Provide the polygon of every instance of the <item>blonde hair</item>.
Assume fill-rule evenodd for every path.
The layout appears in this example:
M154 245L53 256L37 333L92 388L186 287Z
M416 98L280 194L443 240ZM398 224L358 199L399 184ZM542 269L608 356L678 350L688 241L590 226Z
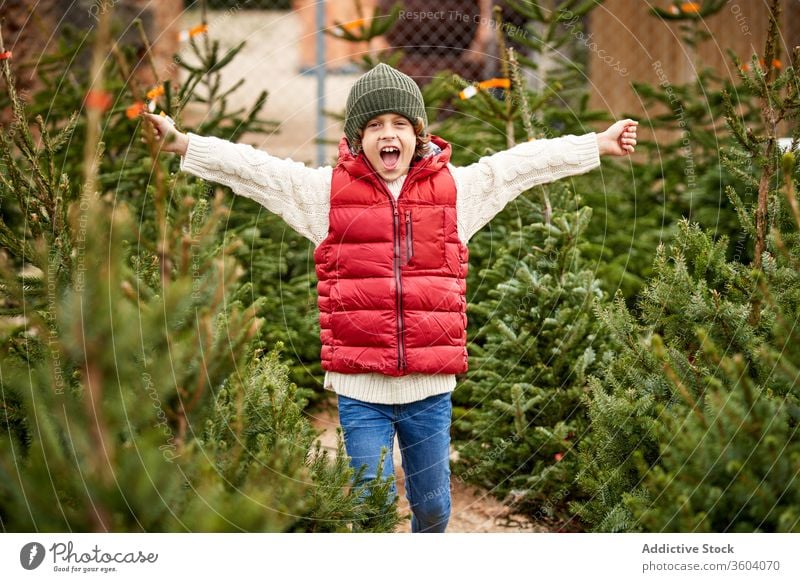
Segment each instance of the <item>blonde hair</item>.
M411 122L416 135L416 145L413 160L421 159L427 151L428 145L431 140L430 134L425 131L425 123L423 119L419 117L417 117L415 122ZM363 127L359 131L359 136L351 145L356 154L360 152L362 148L361 138L363 135Z

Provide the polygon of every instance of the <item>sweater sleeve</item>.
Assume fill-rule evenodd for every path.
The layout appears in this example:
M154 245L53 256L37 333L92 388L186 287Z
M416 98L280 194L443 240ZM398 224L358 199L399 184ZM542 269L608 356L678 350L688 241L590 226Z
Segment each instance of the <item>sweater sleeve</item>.
M291 228L318 245L325 239L328 233L332 168L328 166L317 168L306 167L303 163L275 157L246 144L238 144L220 138L201 136L190 132L187 151L180 161L180 169L202 179L215 182L229 187L237 194L254 200L281 217Z
M457 210L459 235L465 243L509 203L523 192L537 185L548 183L562 178L587 172L600 165L599 152L595 131L580 136L570 135L521 143L511 148L483 158L468 166L450 168L457 186Z

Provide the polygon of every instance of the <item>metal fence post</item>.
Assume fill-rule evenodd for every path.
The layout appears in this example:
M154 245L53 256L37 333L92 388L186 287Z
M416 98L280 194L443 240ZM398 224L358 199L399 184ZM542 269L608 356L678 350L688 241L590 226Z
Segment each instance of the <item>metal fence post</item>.
M322 166L325 162L325 120L324 116L325 102L325 80L326 76L325 53L325 24L326 4L324 0L318 0L316 6L316 65L317 87L317 166Z

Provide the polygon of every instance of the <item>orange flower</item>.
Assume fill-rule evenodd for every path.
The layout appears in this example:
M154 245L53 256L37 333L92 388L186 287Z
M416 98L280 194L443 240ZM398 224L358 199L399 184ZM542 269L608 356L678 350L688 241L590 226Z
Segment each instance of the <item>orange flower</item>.
M103 111L105 111L109 109L112 103L113 99L112 95L108 92L103 90L91 90L86 94L85 105L88 109L93 109Z
M128 119L134 119L139 116L140 113L146 110L146 107L144 103L137 101L126 109L126 115Z
M189 32L190 37L192 37L208 32L208 24L200 24L190 29Z
M683 13L687 13L696 14L700 12L701 7L699 3L693 2L685 2L681 4L680 9Z
M557 453L554 455L554 459L558 462L560 462L563 458L563 454L561 453Z
M348 31L354 31L364 26L365 22L365 19L362 18L342 24L342 28Z
M773 59L772 62L772 67L775 68L779 69L783 66L782 65L781 61L778 59ZM762 58L758 60L763 69L764 67L765 69L766 65L765 59Z
M198 35L203 34L208 32L208 24L201 24L191 28L187 32L186 30L178 32L178 37L179 41L186 41Z
M148 100L154 99L164 94L164 89L163 85L160 85L147 92L146 96Z
M483 81L478 84L479 88L485 89L490 88L502 88L506 89L510 88L510 80L506 78L493 78L488 80Z
M366 25L366 19L361 18L350 22L336 24L331 31L336 37L343 37L346 33L355 34Z

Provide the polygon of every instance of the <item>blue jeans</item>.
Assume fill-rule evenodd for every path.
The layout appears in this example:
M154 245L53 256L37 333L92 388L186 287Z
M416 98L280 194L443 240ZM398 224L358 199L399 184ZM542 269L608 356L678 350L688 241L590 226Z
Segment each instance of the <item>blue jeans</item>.
M382 477L395 475L392 456L395 433L397 433L405 476L406 495L412 512L412 532L444 533L448 522L451 509L449 451L452 410L451 392L406 404L390 405L369 403L339 395L338 402L340 423L342 427L346 451L350 459L350 465L355 471L363 465L367 467L358 484L376 478L381 447L387 448ZM397 496L396 488L392 486L392 500Z

